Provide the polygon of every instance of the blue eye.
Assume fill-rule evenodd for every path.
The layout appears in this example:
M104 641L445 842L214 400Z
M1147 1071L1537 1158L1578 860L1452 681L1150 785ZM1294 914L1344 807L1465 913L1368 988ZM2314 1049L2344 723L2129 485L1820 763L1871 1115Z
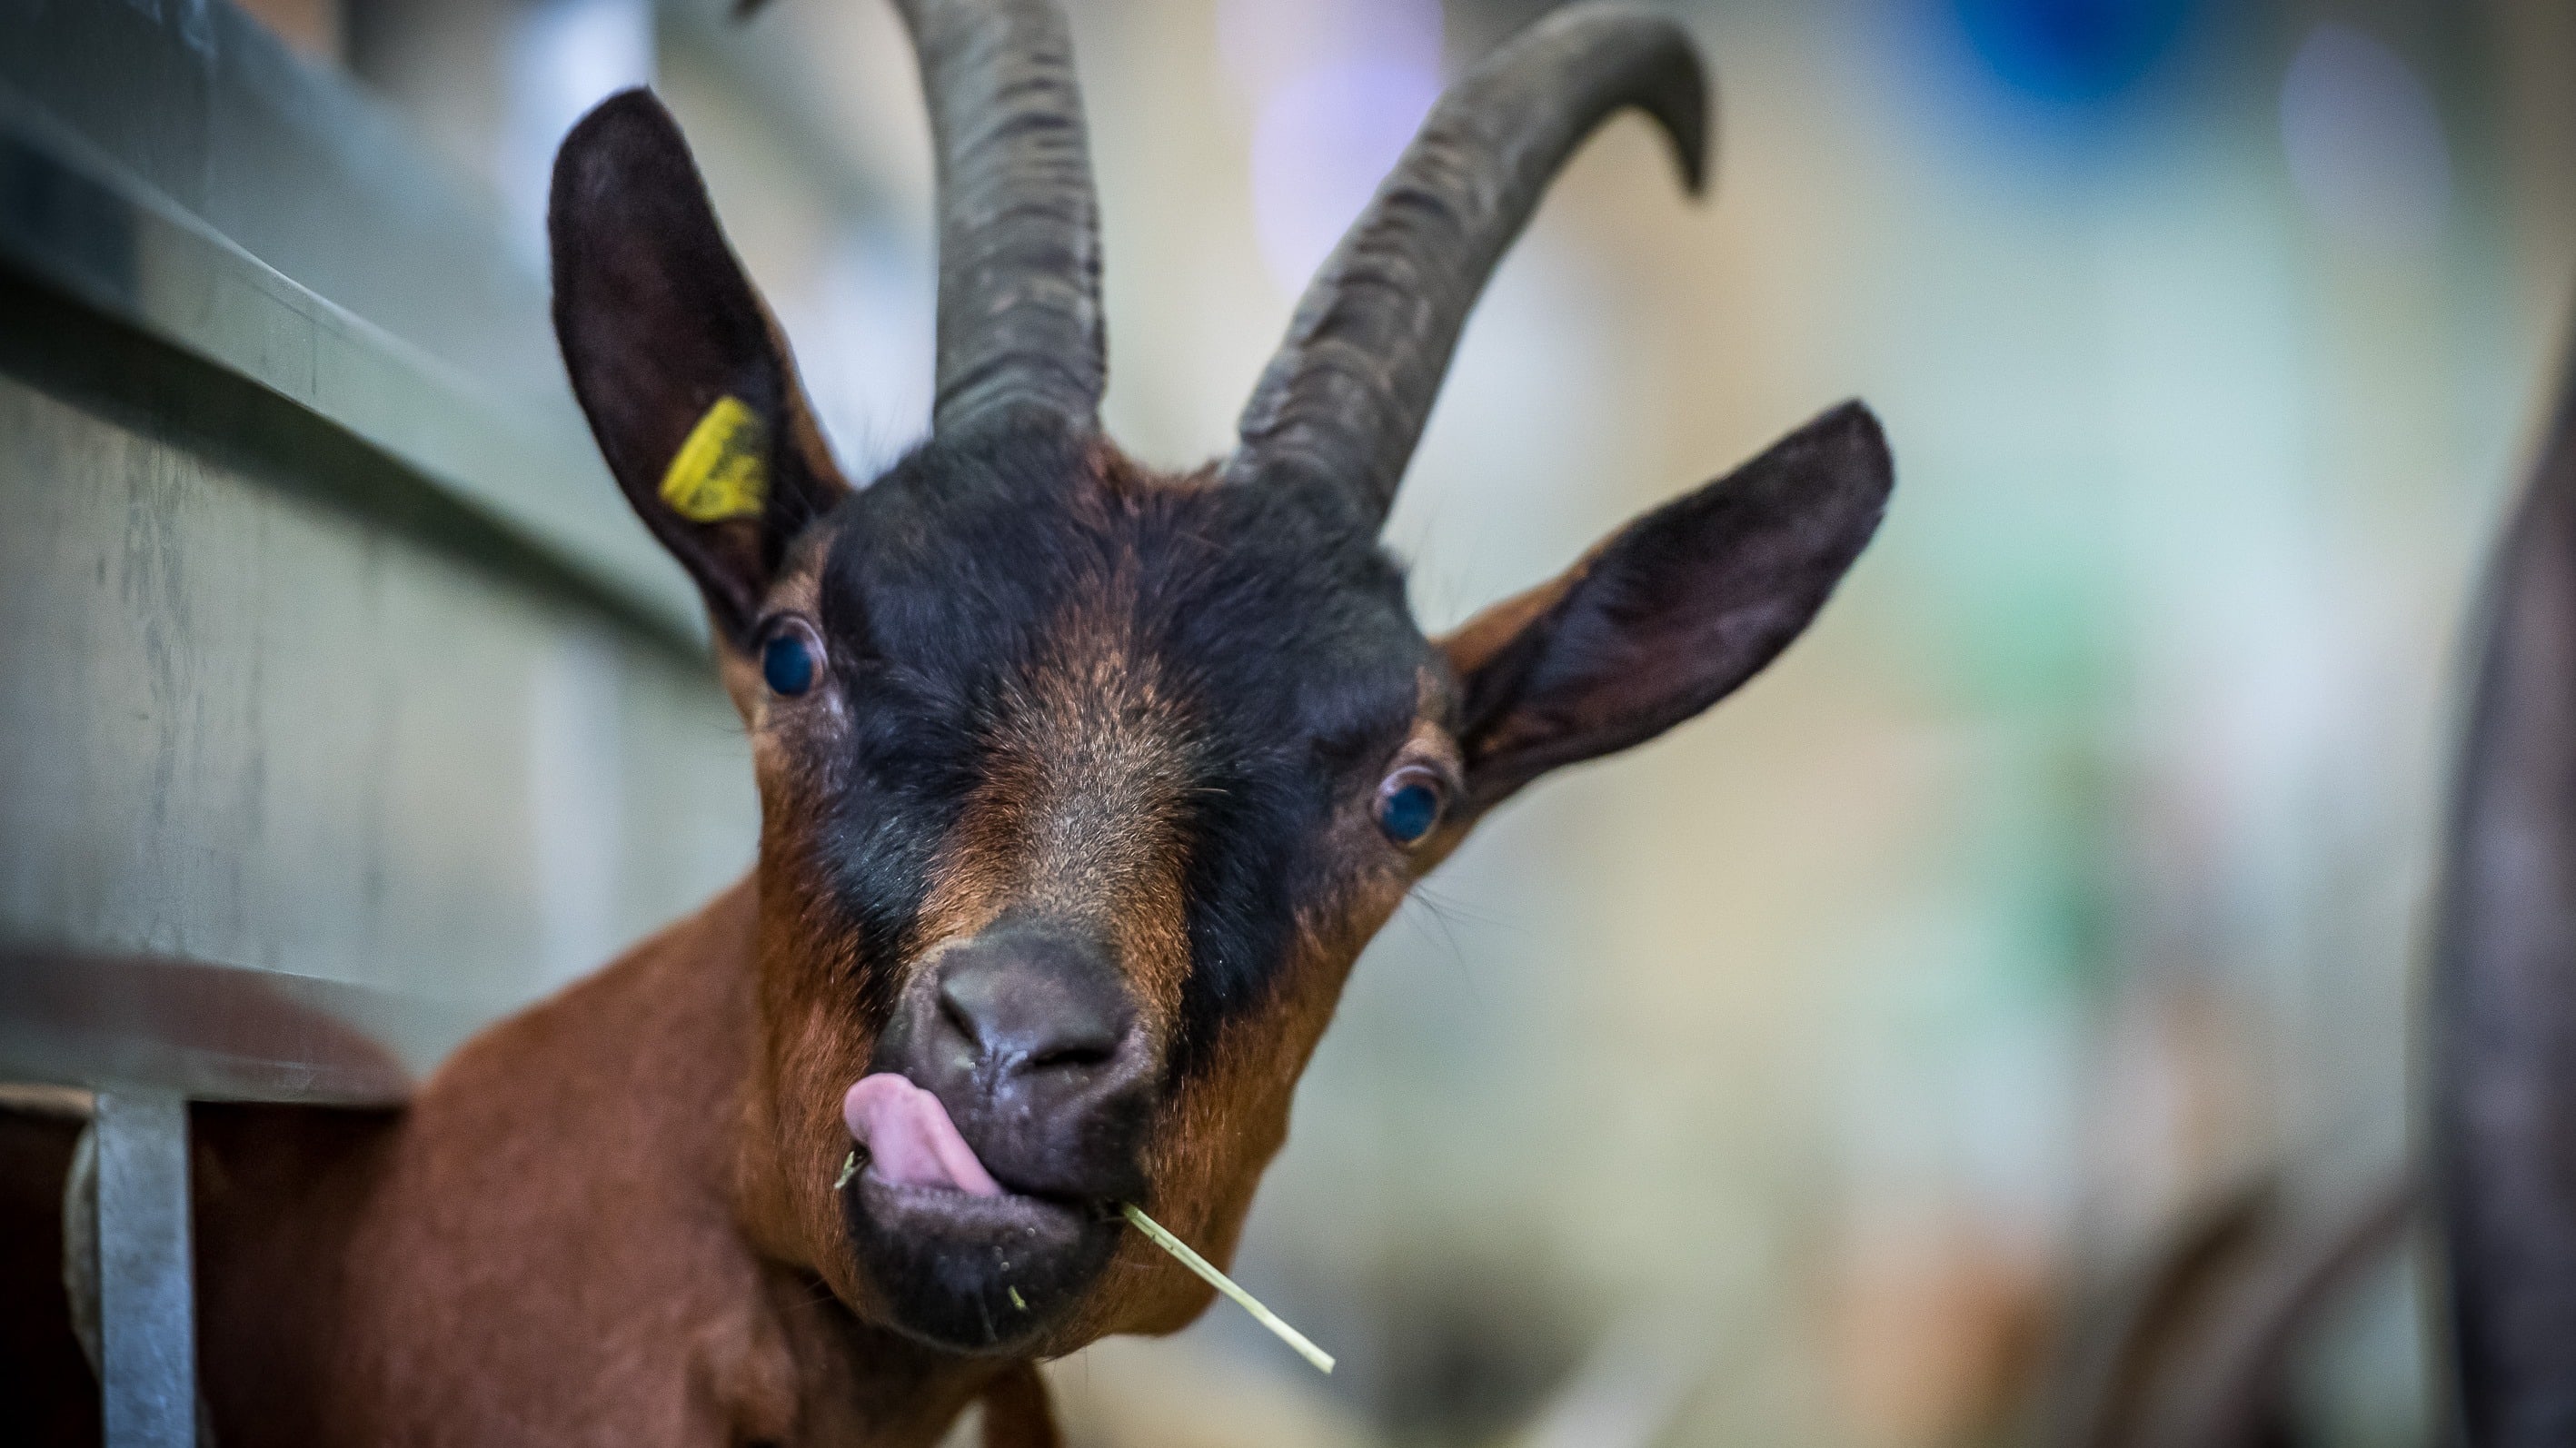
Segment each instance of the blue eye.
M790 628L773 635L763 647L761 657L763 677L769 688L778 695L791 697L801 695L811 687L816 670L816 652L801 630Z
M1382 786L1377 806L1377 819L1382 831L1395 843L1408 846L1419 842L1431 832L1438 822L1443 804L1442 793L1434 784L1420 777L1399 776Z

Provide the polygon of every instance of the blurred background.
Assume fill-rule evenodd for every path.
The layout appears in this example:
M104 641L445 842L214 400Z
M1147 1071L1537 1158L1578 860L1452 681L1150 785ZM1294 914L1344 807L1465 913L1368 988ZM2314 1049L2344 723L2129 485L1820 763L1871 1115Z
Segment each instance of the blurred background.
M1643 122L1615 122L1573 163L1476 313L1390 531L1433 628L1549 574L1635 511L1720 473L1847 395L1880 411L1901 468L1888 525L1812 634L1732 702L1654 745L1544 783L1494 821L1410 903L1360 965L1248 1227L1237 1275L1342 1360L1325 1380L1224 1306L1173 1341L1102 1344L1054 1369L1078 1445L1757 1444L1923 1448L2011 1441L2086 1304L2195 1214L2256 1184L2330 1214L2378 1193L2407 1151L2413 996L2463 629L2477 570L2538 420L2576 269L2576 9L2550 0L1713 0L1671 4L1715 65L1721 116L1713 191L1693 204ZM569 402L542 323L542 203L555 142L596 98L650 80L682 118L736 246L779 312L848 470L865 477L926 429L932 325L928 139L909 47L882 0L778 0L739 25L717 0L257 0L246 8L404 169L438 177L520 315L488 324L428 276L335 280L374 222L306 215L282 272L431 358L446 386L560 422ZM1104 209L1113 433L1149 463L1188 466L1217 453L1298 292L1441 88L1545 0L1070 0ZM443 673L348 724L396 761L494 658L527 706L494 729L528 773L481 781L492 815L526 822L475 890L409 903L380 860L361 940L471 913L481 966L438 976L459 1027L560 984L748 865L753 801L730 717L683 647L628 659L597 622L513 653L444 625L403 635ZM2287 1442L2409 1446L2433 1439L2418 1263L2390 1253L2339 1285L2287 1368ZM491 591L472 571L417 578L356 564L385 609ZM361 981L315 936L249 963ZM12 918L62 911L70 884L14 873ZM229 959L212 915L168 927L195 953ZM26 765L0 812L61 806ZM423 799L461 787L425 763L400 787ZM470 852L471 810L438 852Z

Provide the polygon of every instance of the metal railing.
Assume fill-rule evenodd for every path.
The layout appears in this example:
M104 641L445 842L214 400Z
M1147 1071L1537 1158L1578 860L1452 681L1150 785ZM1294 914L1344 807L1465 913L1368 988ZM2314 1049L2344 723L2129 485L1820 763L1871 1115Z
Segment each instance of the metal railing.
M582 970L748 865L754 813L738 730L706 667L695 595L626 511L568 397L547 324L543 283L517 264L482 211L351 85L303 64L220 0L0 0L0 640L0 1078L93 1091L97 1278L109 1442L186 1443L195 1435L186 1204L189 1099L391 1104L470 1030Z

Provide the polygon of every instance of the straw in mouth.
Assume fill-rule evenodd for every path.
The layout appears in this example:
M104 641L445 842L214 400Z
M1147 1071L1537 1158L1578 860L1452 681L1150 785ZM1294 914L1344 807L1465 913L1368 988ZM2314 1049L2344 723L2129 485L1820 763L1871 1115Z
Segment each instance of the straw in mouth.
M1321 1372L1331 1374L1336 1360L1258 1301L1173 1234L1131 1203L1120 1203L1120 1209L1128 1221L1158 1245L1223 1294L1244 1308L1254 1319L1283 1340Z

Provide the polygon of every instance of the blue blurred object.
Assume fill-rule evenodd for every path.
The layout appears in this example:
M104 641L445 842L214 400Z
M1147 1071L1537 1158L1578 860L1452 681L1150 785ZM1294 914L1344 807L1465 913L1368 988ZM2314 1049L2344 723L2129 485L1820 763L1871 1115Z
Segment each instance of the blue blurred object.
M2113 99L2143 79L2174 45L2194 7L2191 0L1951 0L1968 39L1982 60L2008 85L2036 99L2063 105L2087 105Z

